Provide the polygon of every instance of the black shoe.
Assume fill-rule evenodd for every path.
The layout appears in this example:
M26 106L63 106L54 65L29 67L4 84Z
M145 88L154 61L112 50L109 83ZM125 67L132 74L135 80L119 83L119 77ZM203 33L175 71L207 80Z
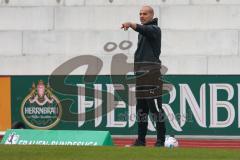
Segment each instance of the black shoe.
M164 142L160 140L157 140L155 144L155 147L164 147Z
M143 141L141 141L137 139L138 140L134 140L136 141L130 146L134 146L132 147L137 146L145 146L147 144Z

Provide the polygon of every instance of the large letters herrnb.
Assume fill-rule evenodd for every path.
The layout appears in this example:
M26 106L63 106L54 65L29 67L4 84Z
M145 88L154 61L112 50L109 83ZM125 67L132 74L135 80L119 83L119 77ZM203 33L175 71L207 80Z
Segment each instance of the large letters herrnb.
M48 80L49 76L12 76L11 80L12 106L12 122L21 121L29 128L48 129L91 130L108 130L113 135L136 135L137 131L135 107L135 99L134 84L127 83L123 80L126 76L115 76L102 75L94 77L90 82L85 82L86 76L68 76L61 85L48 85ZM209 75L166 75L164 78L163 108L166 114L165 118L167 125L167 134L184 135L201 135L238 136L240 133L240 76L224 75L225 76ZM149 116L149 124L148 126L149 134L155 134L154 124L151 120L152 116ZM38 88L39 86L42 92L39 93ZM41 99L41 96L46 98Z

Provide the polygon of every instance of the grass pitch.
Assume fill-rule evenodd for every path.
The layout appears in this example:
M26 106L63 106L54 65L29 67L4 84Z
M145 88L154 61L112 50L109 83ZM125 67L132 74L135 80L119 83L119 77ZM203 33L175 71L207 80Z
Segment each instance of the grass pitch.
M240 160L240 149L218 149L196 148L176 148L172 149L164 148L142 147L94 147L72 146L37 146L9 145L0 145L0 159L13 160L75 160L153 160L157 159L164 160Z

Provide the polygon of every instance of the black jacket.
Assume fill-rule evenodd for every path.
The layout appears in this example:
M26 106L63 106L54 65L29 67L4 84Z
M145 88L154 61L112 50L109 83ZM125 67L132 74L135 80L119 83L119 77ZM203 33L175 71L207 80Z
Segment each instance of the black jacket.
M158 19L156 18L150 22L146 24L142 25L137 24L135 31L139 32L138 39L137 49L134 56L134 62L154 62L161 63L161 62L159 58L161 51L161 30L158 26Z

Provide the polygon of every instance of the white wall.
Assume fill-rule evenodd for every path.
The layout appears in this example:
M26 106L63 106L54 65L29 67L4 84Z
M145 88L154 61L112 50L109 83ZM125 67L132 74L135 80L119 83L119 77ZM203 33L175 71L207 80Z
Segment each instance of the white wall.
M122 22L129 21L139 22L138 15L141 5L148 4L154 7L156 16L159 17L159 25L162 29L162 51L161 58L164 65L169 69L167 74L240 74L240 46L240 0L0 0L0 75L26 75L51 74L54 69L71 58L80 55L94 55L102 59L104 64L100 74L110 74L111 57L119 53L123 53L128 56L128 62L132 62L137 40L137 34L133 31L129 31L125 32L120 29ZM133 42L133 46L128 50L122 50L118 48L112 52L106 52L103 48L107 42L114 42L118 44L124 40L128 40ZM84 74L86 67L76 69L75 74Z

